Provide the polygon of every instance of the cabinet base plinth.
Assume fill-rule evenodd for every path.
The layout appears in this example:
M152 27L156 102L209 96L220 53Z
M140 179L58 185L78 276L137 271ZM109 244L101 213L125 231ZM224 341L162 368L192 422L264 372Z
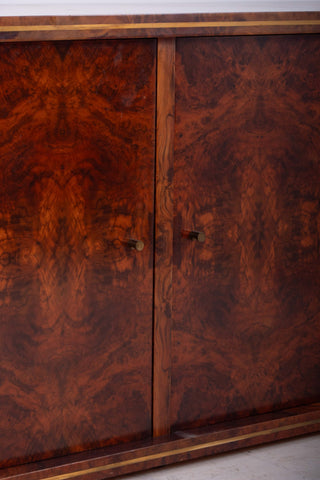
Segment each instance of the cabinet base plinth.
M97 480L149 469L189 460L262 444L320 431L320 403L248 418L226 423L222 423L199 429L186 430L174 432L170 437L160 437L151 440L97 450L32 464L24 465L0 470L0 479L14 479L19 476L19 480L66 480L70 479Z

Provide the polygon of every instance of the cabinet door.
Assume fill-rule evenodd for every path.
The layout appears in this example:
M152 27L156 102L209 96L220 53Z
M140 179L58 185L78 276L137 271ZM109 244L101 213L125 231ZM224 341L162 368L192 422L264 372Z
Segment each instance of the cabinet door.
M0 463L4 465L34 460L149 436L151 428L153 226L155 64L155 40L101 41L6 44L0 45L0 177L1 193L0 218ZM129 240L143 240L145 247L141 252L129 246Z
M172 373L172 424L177 428L196 426L312 402L320 399L320 271L319 248L320 218L320 38L316 36L239 37L180 39L177 43L176 82L176 117L174 182L175 194L173 366ZM204 244L181 234L182 230L204 232L206 236Z

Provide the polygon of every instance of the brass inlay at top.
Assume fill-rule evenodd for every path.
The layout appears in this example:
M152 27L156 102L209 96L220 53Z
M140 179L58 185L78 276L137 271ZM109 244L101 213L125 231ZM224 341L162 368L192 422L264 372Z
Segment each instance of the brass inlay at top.
M281 432L288 431L293 429L300 428L320 423L320 419L312 420L283 426L231 437L223 439L195 445L174 450L170 450L158 453L148 455L108 464L68 473L46 477L38 477L42 480L65 480L80 476L114 469L122 467L146 462L154 460L196 451L240 441ZM6 477L1 480L8 480L11 477ZM38 475L41 472L37 472Z
M226 27L248 27L279 26L313 26L320 25L320 20L260 20L262 21L254 20L252 21L226 21L192 22L175 22L131 23L92 24L75 24L53 25L20 25L0 26L0 32L14 32L43 31L63 31L68 30L72 31L91 30L108 30L147 29L158 29L204 28L217 27L215 28Z

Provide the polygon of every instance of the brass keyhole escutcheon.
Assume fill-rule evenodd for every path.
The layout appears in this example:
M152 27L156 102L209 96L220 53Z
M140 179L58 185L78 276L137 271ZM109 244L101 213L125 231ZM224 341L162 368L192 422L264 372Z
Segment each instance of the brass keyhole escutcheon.
M131 249L135 249L137 251L141 252L144 248L144 242L140 240L130 239L127 243L127 244Z
M196 240L201 243L204 243L206 238L205 233L200 231L184 231L186 230L182 231L182 235L184 238L188 238L194 240Z

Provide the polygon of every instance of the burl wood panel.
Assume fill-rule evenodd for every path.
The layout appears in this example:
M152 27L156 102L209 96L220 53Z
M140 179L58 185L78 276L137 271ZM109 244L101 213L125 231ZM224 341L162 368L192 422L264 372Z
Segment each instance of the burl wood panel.
M174 185L175 196L173 341L172 390L172 423L175 428L195 426L316 401L320 396L320 262L319 258L320 198L320 37L303 36L182 39L177 41L176 74L176 119ZM205 231L205 244L182 237L181 230Z
M151 434L153 226L155 64L156 41L138 41L58 43L2 44L0 48L0 183L1 187L0 260L1 303L0 316L0 465L13 464L144 437ZM127 247L129 238L142 240L146 246L141 253Z

